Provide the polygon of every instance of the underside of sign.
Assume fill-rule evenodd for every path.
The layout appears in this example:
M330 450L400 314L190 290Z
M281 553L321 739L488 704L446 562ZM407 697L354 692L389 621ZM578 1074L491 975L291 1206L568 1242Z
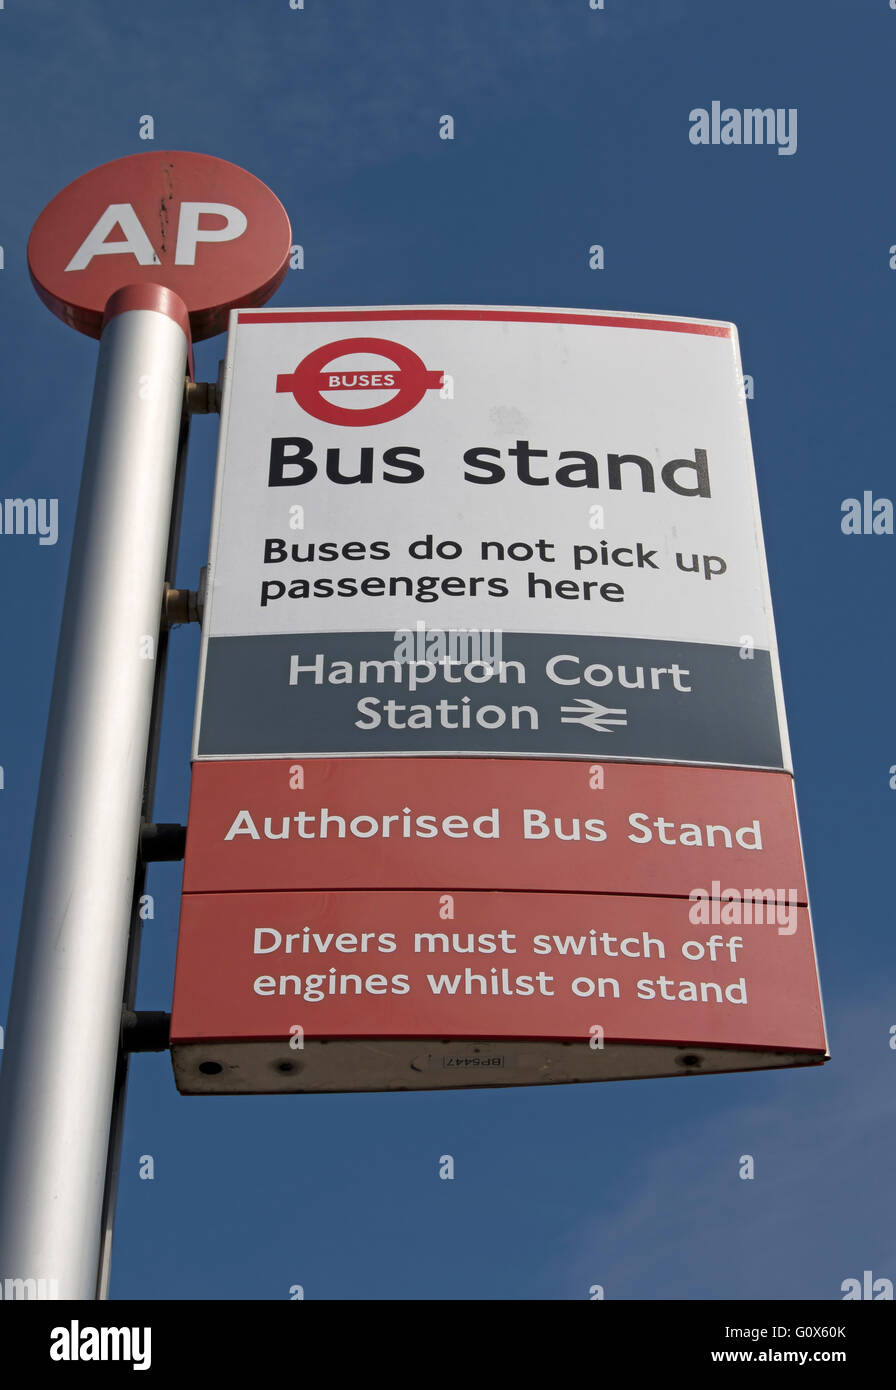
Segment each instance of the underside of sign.
M499 1087L675 1077L821 1064L826 1054L710 1047L691 1042L662 1045L605 1041L601 1048L579 1041L432 1039L394 1039L308 1040L301 1049L291 1050L288 1043L256 1042L243 1039L216 1043L180 1043L171 1048L178 1091L188 1095L388 1091Z

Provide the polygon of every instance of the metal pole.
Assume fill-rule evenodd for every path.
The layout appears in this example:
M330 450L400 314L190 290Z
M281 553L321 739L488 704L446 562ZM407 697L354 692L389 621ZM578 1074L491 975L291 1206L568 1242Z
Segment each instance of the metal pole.
M162 593L189 340L188 312L180 298L161 286L128 286L111 297L104 318L49 717L0 1081L0 1280L42 1281L46 1296L63 1299L95 1299L104 1187L159 633Z
M101 1227L101 1238L96 1298L101 1301L107 1300L111 1271L111 1257L124 1128L129 1064L129 1054L120 1050L114 1087ZM152 822L158 758L160 746L169 635L168 627L163 625L159 633L141 816L142 823ZM164 578L170 585L174 586L185 487L190 415L185 403L182 415L178 440L176 470ZM140 860L136 867L130 918L129 947L125 975L123 1005L131 1010L135 1007L142 926L140 903L145 891L147 865Z

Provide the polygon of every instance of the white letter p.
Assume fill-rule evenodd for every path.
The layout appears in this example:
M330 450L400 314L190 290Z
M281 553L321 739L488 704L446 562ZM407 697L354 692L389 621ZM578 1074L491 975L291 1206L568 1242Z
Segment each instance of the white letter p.
M233 206L220 203L186 201L181 204L175 258L175 265L195 265L197 242L221 242L236 239L244 233L247 227L247 218L241 210ZM199 219L204 214L214 214L226 218L224 227L199 229Z

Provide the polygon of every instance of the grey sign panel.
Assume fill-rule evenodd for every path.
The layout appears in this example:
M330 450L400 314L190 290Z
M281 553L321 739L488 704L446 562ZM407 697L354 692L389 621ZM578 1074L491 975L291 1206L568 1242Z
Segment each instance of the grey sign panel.
M382 754L455 754L549 756L701 763L776 769L784 767L770 652L711 644L600 636L506 633L477 655L471 646L447 655L406 659L391 632L333 632L289 635L211 637L208 643L198 751L199 758Z

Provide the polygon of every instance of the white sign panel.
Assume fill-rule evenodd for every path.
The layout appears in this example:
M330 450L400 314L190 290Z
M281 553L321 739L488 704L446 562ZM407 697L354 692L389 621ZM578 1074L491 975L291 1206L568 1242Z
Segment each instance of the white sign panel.
M240 310L231 314L194 753L199 758L434 753L618 758L790 769L736 330L731 324L579 310L437 306L364 309Z

